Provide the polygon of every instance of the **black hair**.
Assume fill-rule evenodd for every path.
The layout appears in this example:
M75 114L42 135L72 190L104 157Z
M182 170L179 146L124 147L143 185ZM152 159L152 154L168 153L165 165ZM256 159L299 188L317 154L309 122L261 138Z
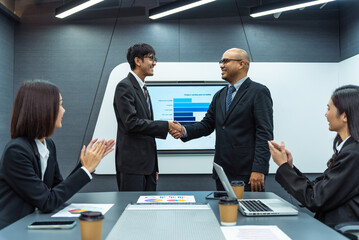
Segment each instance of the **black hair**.
M155 51L151 45L144 43L139 43L132 46L128 49L127 56L127 60L130 65L132 71L133 70L134 70L136 66L135 62L135 58L137 57L143 60L144 56L151 54L155 55Z
M32 140L37 138L38 139L51 136L54 132L56 120L59 112L60 93L58 87L48 81L36 80L24 82L20 87L16 95L13 107L11 121L11 125L10 129L11 133L11 138L24 137Z
M347 119L348 129L351 136L356 142L359 142L359 86L353 85L346 85L336 89L332 94L331 99L338 112L337 111L338 117L345 112ZM335 158L337 156L338 152L336 148L342 141L341 137L337 134L333 142L333 147L334 153L331 159L329 160L328 165L330 165Z

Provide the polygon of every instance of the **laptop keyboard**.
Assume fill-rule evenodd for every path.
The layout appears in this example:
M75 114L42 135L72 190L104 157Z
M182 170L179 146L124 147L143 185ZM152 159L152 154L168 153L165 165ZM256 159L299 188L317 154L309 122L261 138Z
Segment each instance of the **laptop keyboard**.
M267 211L273 212L273 210L259 200L240 200L241 204L245 206L250 212L269 212Z

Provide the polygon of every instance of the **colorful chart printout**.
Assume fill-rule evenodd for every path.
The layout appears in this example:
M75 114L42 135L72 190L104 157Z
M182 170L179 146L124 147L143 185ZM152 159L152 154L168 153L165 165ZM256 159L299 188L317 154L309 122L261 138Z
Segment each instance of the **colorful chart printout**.
M102 212L103 216L113 205L114 204L89 204L73 203L56 213L57 214L52 215L52 217L76 217L80 216L82 212L89 211L97 211Z
M192 195L164 195L160 196L140 196L137 202L138 203L194 203L196 202L194 196Z

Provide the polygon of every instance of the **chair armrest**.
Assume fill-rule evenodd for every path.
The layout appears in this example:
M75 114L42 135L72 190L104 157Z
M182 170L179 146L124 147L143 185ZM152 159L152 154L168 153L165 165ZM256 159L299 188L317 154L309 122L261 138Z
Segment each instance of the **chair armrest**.
M334 229L342 234L352 240L358 240L359 234L359 222L345 222L347 223L342 223L335 226Z
M344 223L341 223L337 225L334 227L335 229L336 230L343 233L350 231L359 231L359 222L348 222Z

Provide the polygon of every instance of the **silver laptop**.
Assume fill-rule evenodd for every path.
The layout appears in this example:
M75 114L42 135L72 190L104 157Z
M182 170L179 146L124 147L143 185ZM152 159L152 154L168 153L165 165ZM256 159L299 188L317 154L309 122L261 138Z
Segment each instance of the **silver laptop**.
M298 210L296 209L290 204L288 202L277 199L246 199L238 200L239 204L239 210L243 215L248 216L255 216L276 215L298 215ZM213 165L229 197L237 198L224 171L220 165L213 163Z

